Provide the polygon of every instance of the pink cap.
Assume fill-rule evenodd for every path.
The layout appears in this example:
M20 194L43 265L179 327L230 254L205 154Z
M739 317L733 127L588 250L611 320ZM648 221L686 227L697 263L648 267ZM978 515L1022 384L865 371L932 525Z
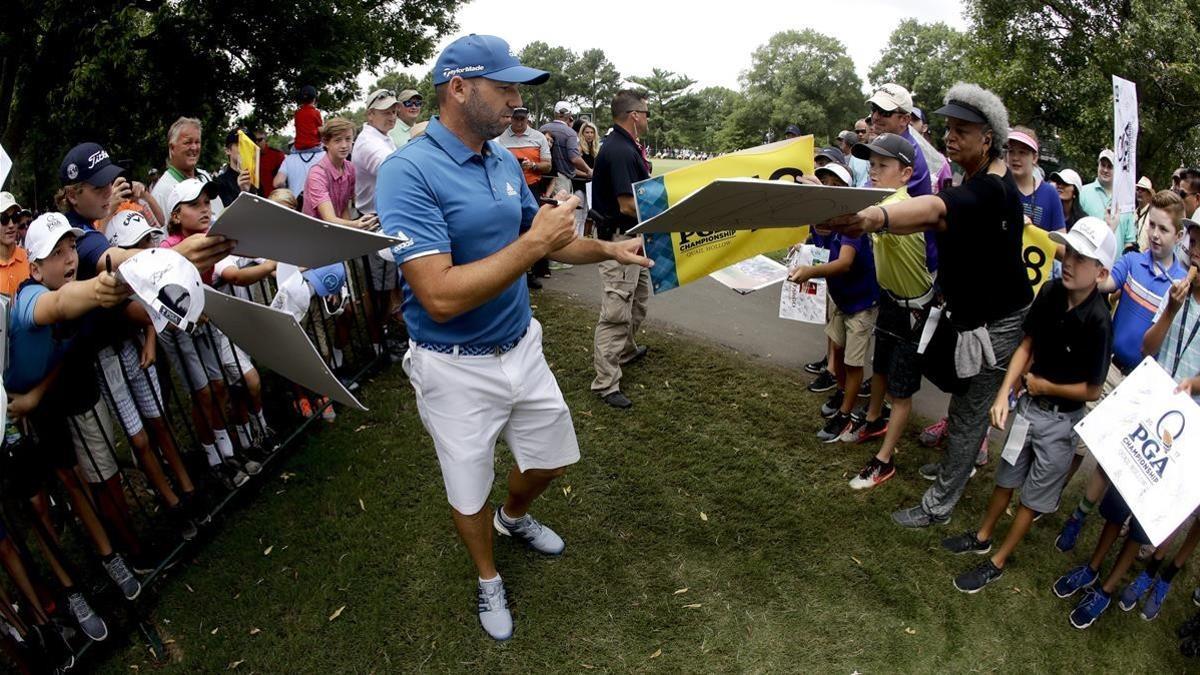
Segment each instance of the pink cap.
M1029 147L1035 152L1040 152L1038 142L1027 134L1020 131L1011 130L1008 137L1008 141L1016 141Z

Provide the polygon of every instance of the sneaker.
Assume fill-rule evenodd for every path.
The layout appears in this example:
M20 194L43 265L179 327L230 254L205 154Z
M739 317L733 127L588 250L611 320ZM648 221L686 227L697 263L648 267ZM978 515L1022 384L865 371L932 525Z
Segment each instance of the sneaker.
M820 412L822 416L827 419L832 417L839 412L844 402L844 391L838 389L822 406Z
M859 391L857 394L857 398L869 399L871 395L871 381L866 379L861 385Z
M953 582L956 589L964 593L973 594L979 592L988 584L1000 578L1003 574L1003 570L995 566L989 558L975 567L959 575Z
M314 414L313 406L307 397L299 397L293 404L294 410L300 415L306 419L311 418Z
M1182 624L1177 630L1177 635L1180 640L1196 636L1200 631L1200 613L1197 613Z
M55 665L60 673L70 670L75 664L75 658L73 650L59 627L55 623L51 622L43 625L31 625L31 638L35 645L49 661Z
M821 372L807 388L809 392L818 393L823 393L834 389L837 385L837 381L833 374L826 370Z
M839 411L830 417L822 429L818 431L816 435L819 440L826 443L830 443L837 442L843 434L847 432L851 425L851 416L847 413L843 413Z
M89 639L96 642L102 641L108 637L108 629L103 619L96 615L81 592L73 592L68 597L69 608L81 630Z
M1143 570L1133 581L1128 584L1122 593L1118 605L1122 611L1130 611L1135 608L1140 600L1150 589L1154 582L1154 578Z
M135 600L141 592L142 587L140 582L129 569L124 559L118 553L102 563L109 576L121 591L127 600Z
M940 471L940 464L936 462L931 462L921 466L918 473L925 479L929 481L936 481ZM970 473L969 478L973 478L977 473L978 467L973 466Z
M955 554L974 553L982 555L990 552L992 547L990 539L983 541L979 541L976 531L967 531L959 535L943 539L941 543L942 548Z
M1071 569L1057 580L1052 587L1056 597L1065 598L1072 596L1081 589L1090 589L1098 579L1098 571L1092 569L1087 565L1081 565Z
M989 449L990 451L987 434L985 434L973 466L980 467L987 465L989 460Z
M248 457L243 452L238 452L236 456L238 462L246 473L251 476L257 475L262 472L262 467L261 463Z
M612 407L620 409L627 409L633 406L633 402L622 392L618 390L610 393L601 397L604 403Z
M481 626L490 637L498 641L504 641L510 639L513 633L513 623L511 614L507 606L506 591L502 580L498 577L491 581L479 581L477 587L477 613Z
M225 460L215 468L215 470L221 481L228 489L232 489L243 486L250 478L233 460Z
M1055 541L1055 547L1061 552L1065 553L1071 551L1074 547L1083 525L1084 521L1071 515L1064 524L1060 532Z
M819 375L826 370L827 362L827 358L823 358L814 362L806 363L803 367L804 372L815 375Z
M315 401L316 409L320 411L322 419L329 423L331 423L335 421L337 417L333 404L325 397L320 397Z
M495 530L503 536L510 536L524 544L527 548L546 555L559 555L565 550L565 543L554 531L539 522L528 514L514 521L503 515L502 507L498 507L495 511L493 519Z
M1111 597L1101 589L1089 589L1088 593L1084 596L1070 614L1070 622L1073 627L1082 630L1092 625L1107 609L1111 602Z
M843 434L840 440L849 443L862 443L872 439L884 436L888 428L888 420L884 417L880 417L879 419L869 422L861 418L854 421L850 428Z
M850 487L855 490L861 490L875 487L892 478L897 472L894 463L884 463L873 457L857 476L851 479L849 483Z
M1153 621L1159 614L1166 596L1170 589L1171 583L1158 578L1155 581L1142 607L1141 616L1145 621Z
M942 418L937 422L924 429L919 436L919 442L928 447L934 447L940 444L945 438L947 434L948 422L948 418Z
M181 502L174 507L167 510L167 518L177 532L184 541L193 541L198 535L198 529L196 523L191 517L183 503Z
M952 518L949 514L942 516L935 516L928 513L919 505L905 509L897 510L891 514L893 521L902 527L909 528L922 528L931 526L948 524Z

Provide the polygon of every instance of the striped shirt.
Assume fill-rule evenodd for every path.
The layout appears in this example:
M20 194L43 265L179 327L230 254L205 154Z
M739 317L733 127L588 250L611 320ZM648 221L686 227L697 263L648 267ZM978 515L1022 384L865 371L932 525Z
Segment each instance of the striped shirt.
M1142 342L1145 334L1151 326L1173 282L1186 277L1187 271L1175 258L1166 270L1153 259L1152 252L1128 252L1117 260L1112 269L1111 277L1122 294L1113 318L1113 331L1114 335L1113 358L1118 368L1126 371L1138 365L1142 359Z

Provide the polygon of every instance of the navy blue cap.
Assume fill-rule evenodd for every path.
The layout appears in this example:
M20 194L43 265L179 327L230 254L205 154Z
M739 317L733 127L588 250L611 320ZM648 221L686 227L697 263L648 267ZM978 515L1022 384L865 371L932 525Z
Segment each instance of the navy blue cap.
M123 172L122 168L112 163L107 152L97 143L83 143L76 146L69 151L61 164L59 173L61 183L65 185L83 181L97 187L102 187L110 184Z
M471 34L453 41L439 56L433 72L433 82L435 86L446 83L455 76L466 78L484 77L501 82L539 85L551 77L548 72L521 65L505 40L495 36Z
M799 127L794 124L789 124L785 130L785 134L792 134L799 137L802 133Z

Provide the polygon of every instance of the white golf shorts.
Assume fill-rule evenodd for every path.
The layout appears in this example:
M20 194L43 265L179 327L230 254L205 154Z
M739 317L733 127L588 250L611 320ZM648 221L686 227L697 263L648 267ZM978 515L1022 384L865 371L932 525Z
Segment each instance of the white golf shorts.
M561 468L577 462L581 454L568 407L542 352L542 329L538 320L532 320L527 333L517 346L503 355L471 356L444 354L411 345L402 364L415 390L418 410L422 421L433 440L440 464L449 502L455 510L468 516L479 512L486 503L493 483L495 446L502 432L520 470Z

